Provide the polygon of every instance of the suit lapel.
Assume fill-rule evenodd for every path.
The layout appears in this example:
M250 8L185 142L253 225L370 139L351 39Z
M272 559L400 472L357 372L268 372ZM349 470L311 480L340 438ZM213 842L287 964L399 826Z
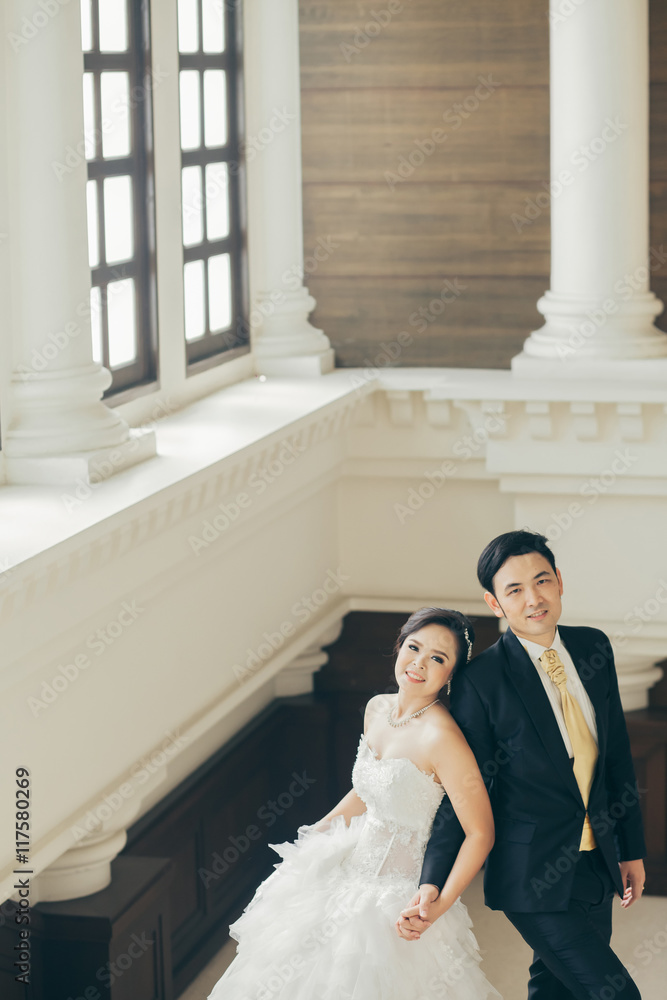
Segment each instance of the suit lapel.
M579 804L584 804L575 778L570 758L565 747L561 733L548 697L538 676L535 667L526 651L512 631L508 629L502 637L502 644L506 659L506 672L523 703L549 756L565 784L569 788Z

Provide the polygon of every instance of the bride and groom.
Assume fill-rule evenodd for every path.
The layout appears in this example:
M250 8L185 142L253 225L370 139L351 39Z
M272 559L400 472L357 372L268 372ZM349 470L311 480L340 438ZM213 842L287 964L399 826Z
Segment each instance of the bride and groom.
M210 994L210 1000L482 1000L499 995L481 971L479 950L465 906L459 897L485 862L485 902L490 908L502 910L534 951L527 996L533 1000L640 1000L639 990L610 946L612 901L617 892L625 909L642 895L644 843L638 794L611 647L605 634L593 628L560 626L562 579L544 535L515 530L492 540L479 558L478 575L487 605L509 628L495 644L472 660L473 629L463 614L445 609L425 607L408 618L396 641L395 673L399 693L370 699L352 776L352 790L316 826L300 828L298 841L276 848L283 859L230 931L239 944L236 958ZM438 699L441 690L451 684L450 711Z

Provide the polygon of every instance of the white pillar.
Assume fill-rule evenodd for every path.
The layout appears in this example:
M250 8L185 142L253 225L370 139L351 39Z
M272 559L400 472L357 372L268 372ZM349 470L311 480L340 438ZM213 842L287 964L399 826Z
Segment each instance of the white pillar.
M649 83L648 68L648 0L587 0L576 5L550 0L551 165L551 289L537 302L546 324L531 334L511 368L519 375L543 370L545 374L578 375L594 374L656 376L656 359L667 359L667 336L655 327L654 320L664 307L648 287L653 257L649 255L648 128ZM667 374L667 360L658 367Z
M143 799L166 779L167 767L160 767L145 780L144 773L127 775L127 780L100 798L64 835L67 840L67 849L52 860L32 879L32 896L34 902L68 900L93 894L107 887L111 882L111 864L127 843L127 830L138 816ZM34 865L39 861L33 853L31 860Z
M245 69L249 247L252 339L257 371L261 374L295 376L318 375L333 370L334 358L328 338L309 323L308 316L316 304L303 283L303 239L298 0L246 0L245 12L244 65Z
M3 447L7 480L16 483L70 483L79 479L101 478L155 453L154 433L130 432L126 423L100 400L111 379L109 372L93 362L89 300L91 283L87 249L86 187L87 169L84 158L68 175L59 178L53 166L67 158L67 148L81 149L84 132L82 93L83 60L79 2L60 6L55 17L41 12L46 23L37 25L33 0L15 0L6 16L7 146L10 198L11 322L14 358Z

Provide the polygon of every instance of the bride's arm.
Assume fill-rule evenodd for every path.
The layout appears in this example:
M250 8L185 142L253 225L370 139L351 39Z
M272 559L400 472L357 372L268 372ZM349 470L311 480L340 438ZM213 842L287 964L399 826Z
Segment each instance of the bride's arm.
M465 833L465 838L444 886L435 905L434 912L439 916L451 906L467 887L481 868L494 843L495 835L493 815L488 793L474 755L460 730L456 726L446 740L440 743L438 757L434 762L434 767L439 779L442 783Z
M437 899L429 904L427 918L418 919L423 906L413 905L402 913L402 917L412 917L412 928L419 924L419 931L415 930L410 934L407 927L403 926L403 935L416 937L451 906L467 887L482 866L494 842L494 823L489 797L473 753L460 730L452 720L452 725L447 727L447 732L434 748L433 767L447 794L465 834L464 840L442 890Z
M351 789L330 812L319 821L315 826L316 831L323 830L327 828L332 820L338 816L343 816L348 827L352 817L363 814L366 810L366 806L353 789Z

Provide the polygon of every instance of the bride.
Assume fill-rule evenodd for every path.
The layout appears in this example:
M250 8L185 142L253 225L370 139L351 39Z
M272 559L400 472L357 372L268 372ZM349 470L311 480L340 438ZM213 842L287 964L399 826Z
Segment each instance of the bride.
M500 996L481 972L479 951L467 911L459 897L481 867L494 841L492 810L476 761L460 730L437 696L455 672L470 659L474 634L469 621L457 611L425 607L411 615L397 637L395 671L398 693L370 698L352 776L353 789L315 826L299 828L299 840L274 848L284 860L260 887L242 916L229 929L239 943L235 959L209 995L209 1000L480 1000ZM448 795L466 836L435 906L438 919L418 940L408 940L397 919L417 887L423 855L442 796Z

